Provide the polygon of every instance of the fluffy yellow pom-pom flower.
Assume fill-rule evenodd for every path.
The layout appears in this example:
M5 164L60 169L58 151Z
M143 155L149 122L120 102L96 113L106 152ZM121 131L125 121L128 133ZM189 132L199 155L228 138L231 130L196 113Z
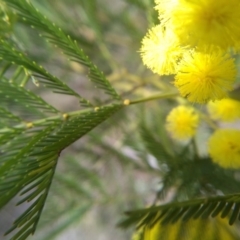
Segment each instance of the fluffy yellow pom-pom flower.
M228 98L213 102L212 101L208 103L208 111L210 115L211 118L215 120L221 120L227 122L233 121L239 119L240 119L240 102L229 98Z
M170 18L171 17L169 13L171 13L177 5L179 0L155 0L156 5L155 8L158 12L159 14L159 18L162 24L163 23L168 23Z
M144 64L149 68L155 73L162 75L176 74L176 69L177 63L182 55L183 51L179 45L178 40L174 34L169 30L165 31L161 25L157 25L148 31L148 32L142 41L142 46L140 50L141 56Z
M218 100L223 98L227 96L227 91L231 90L236 77L237 72L236 67L234 61L230 56L220 49L217 48L210 47L204 51L200 52L194 50L185 52L182 60L179 64L178 72L175 78L175 85L179 90L181 95L187 98L190 102L204 103L210 100Z
M210 137L208 145L208 150L213 162L217 163L219 165L224 168L240 168L240 132L239 130L229 129L219 129Z
M172 137L178 140L186 140L190 138L195 134L199 121L199 117L198 115L192 107L182 106L178 106L171 111L167 117L166 122L166 127L167 131L171 134Z
M163 12L163 6L167 4L159 3L159 13L165 21L169 20L175 33L179 36L183 44L188 44L192 46L199 45L214 45L226 48L233 46L235 42L239 42L240 38L240 33L239 29L240 23L240 1L238 0L175 0L171 0L168 4L169 6L171 2L171 7L165 8L165 12Z

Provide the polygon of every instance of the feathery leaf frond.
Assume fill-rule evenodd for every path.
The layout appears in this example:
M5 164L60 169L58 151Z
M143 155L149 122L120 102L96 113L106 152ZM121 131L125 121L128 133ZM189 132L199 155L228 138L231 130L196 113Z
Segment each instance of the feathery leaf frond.
M13 114L4 108L2 107L0 107L0 114L1 116L0 121L0 125L1 129L3 127L10 126L15 123L16 125L16 123L20 123L22 119L17 116Z
M183 202L175 202L160 206L154 206L149 208L133 211L127 212L127 218L118 225L125 228L137 223L138 227L146 226L153 226L156 222L161 221L162 224L166 224L173 223L177 222L178 220L187 221L191 219L195 219L211 217L221 216L221 218L229 217L229 224L232 225L236 220L240 218L240 210L239 206L240 202L240 194L232 194L223 196L211 197L203 199L199 199L191 200Z
M17 229L18 231L12 239L23 239L34 232L47 196L55 170L58 157L62 150L75 141L120 109L124 105L118 104L106 106L93 110L86 110L79 114L74 113L73 115L69 114L68 118L64 121L60 119L53 119L47 123L38 121L32 122L32 128L23 130L24 125L19 125L18 129L13 139L8 142L4 141L0 148L2 154L0 164L0 174L1 178L0 185L0 207L2 207L13 197L19 192L21 192L21 198L19 203L34 201L34 203L25 211L21 217L16 220L13 226L7 233ZM2 134L3 139L8 135L11 129Z
M116 100L120 100L120 97L101 71L97 67L97 66L92 63L88 57L83 51L83 50L79 48L77 42L71 39L71 37L66 35L62 30L62 29L58 27L44 16L29 2L25 0L3 0L11 7L15 8L18 12L19 16L29 25L38 29L46 33L45 37L53 44L57 46L62 49L65 54L70 57L70 60L77 62L86 66L89 70L89 77L92 82L96 84L97 87L103 90L107 94Z
M74 96L78 98L81 104L88 107L92 107L92 105L88 101L83 98L77 93L56 77L52 75L46 70L41 66L39 66L36 62L32 61L28 58L22 53L13 47L10 43L5 40L2 39L0 42L0 59L3 59L13 64L16 64L24 67L31 71L36 73L35 76L37 76L40 83L41 82L42 83L47 87L53 90L53 92L63 94Z
M52 106L50 105L41 98L30 91L26 90L25 88L20 86L12 81L2 78L0 82L0 99L2 106L6 106L6 108L8 108L13 109L19 113L24 112L28 112L35 116L36 117L42 117L46 115L46 113L50 113L55 114L60 112ZM14 98L11 97L14 96Z

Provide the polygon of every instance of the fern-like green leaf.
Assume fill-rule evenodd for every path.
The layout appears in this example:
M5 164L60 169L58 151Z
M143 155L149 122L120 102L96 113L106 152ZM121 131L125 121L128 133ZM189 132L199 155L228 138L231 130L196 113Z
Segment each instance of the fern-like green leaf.
M232 225L236 220L240 218L240 194L234 194L222 196L212 197L204 199L199 199L191 200L183 202L175 202L160 206L156 206L144 209L133 211L127 212L127 218L118 225L125 228L137 223L138 227L145 226L145 225L150 226L154 225L156 222L161 221L162 224L174 223L180 220L183 221L187 221L191 219L195 219L220 216L224 218L228 216L229 218L229 224Z
M19 130L10 142L4 142L0 149L3 154L1 158L0 177L1 175L0 188L0 207L2 207L13 197L19 192L21 192L21 199L19 203L34 201L34 202L21 217L16 220L13 226L7 233L16 229L18 230L12 239L24 239L29 235L34 232L48 193L57 162L58 157L62 150L85 134L117 111L122 108L122 104L117 104L97 108L99 109L88 110L78 114L74 113L64 120L50 118L47 124L43 121L32 122L33 128L23 130L26 125L19 125L17 129L22 128L22 131ZM2 136L3 138L11 132L11 129L6 129Z
M39 97L30 91L29 91L15 83L7 79L2 78L0 81L0 99L2 106L4 106L9 109L11 109L19 113L25 113L27 112L35 117L42 117L46 115L48 113L55 114L59 113L59 111ZM10 97L14 95L14 98Z
M83 98L77 93L56 77L52 75L46 70L41 66L39 66L36 62L32 61L28 58L22 53L13 47L10 43L5 40L2 39L0 42L0 59L3 59L13 64L16 64L22 66L27 69L35 73L35 76L37 76L40 82L44 84L47 88L53 89L53 92L62 94L71 95L77 97L82 105L89 107L93 107L92 106L87 100Z
M65 54L70 57L70 60L81 63L89 69L89 77L91 81L95 83L97 87L103 90L106 94L110 95L113 99L118 100L122 99L120 97L101 71L97 67L97 66L92 63L88 57L83 51L83 50L79 48L77 42L71 39L71 37L65 34L62 29L58 27L39 12L29 1L23 0L2 0L12 7L17 10L19 15L27 24L36 28L43 31L45 37L52 43L62 49Z
M15 123L16 125L16 123L20 123L22 119L17 116L13 114L4 108L2 107L0 107L0 116L1 114L0 123L0 127L3 127L10 126Z

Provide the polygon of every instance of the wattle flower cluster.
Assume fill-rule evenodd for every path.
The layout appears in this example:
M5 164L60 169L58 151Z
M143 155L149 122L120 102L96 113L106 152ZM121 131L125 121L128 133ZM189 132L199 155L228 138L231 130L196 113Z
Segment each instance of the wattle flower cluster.
M240 0L155 0L156 5L155 8L158 12L160 24L150 29L142 41L142 46L140 50L141 56L144 64L155 73L161 75L174 75L174 84L178 89L180 94L191 102L202 103L208 103L207 107L210 119L210 121L231 122L236 121L240 119L240 102L232 99L228 98L228 92L232 90L237 74L237 68L233 55L240 53ZM210 137L208 143L208 151L212 161L224 168L240 168L240 131L236 129L215 129L215 131ZM201 114L188 104L179 106L171 110L166 119L166 129L173 139L178 140L189 140L196 134L200 121Z
M227 97L228 91L232 90L237 73L235 61L231 54L233 52L237 53L240 48L240 0L200 0L156 0L156 9L159 14L160 24L150 29L142 41L142 46L140 50L142 59L145 65L155 73L163 75L175 74L175 85L179 90L180 94L192 102L201 103L205 103L211 100L219 100Z

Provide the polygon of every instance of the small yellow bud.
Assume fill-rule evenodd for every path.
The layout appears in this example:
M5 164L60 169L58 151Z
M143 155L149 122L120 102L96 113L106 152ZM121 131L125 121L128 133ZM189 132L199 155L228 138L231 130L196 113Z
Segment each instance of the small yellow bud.
M33 127L33 123L31 122L30 122L26 124L27 128L32 128Z
M127 106L128 105L130 104L130 100L129 99L125 99L123 103L123 104Z
M64 120L67 120L69 116L68 114L64 113L62 116Z

